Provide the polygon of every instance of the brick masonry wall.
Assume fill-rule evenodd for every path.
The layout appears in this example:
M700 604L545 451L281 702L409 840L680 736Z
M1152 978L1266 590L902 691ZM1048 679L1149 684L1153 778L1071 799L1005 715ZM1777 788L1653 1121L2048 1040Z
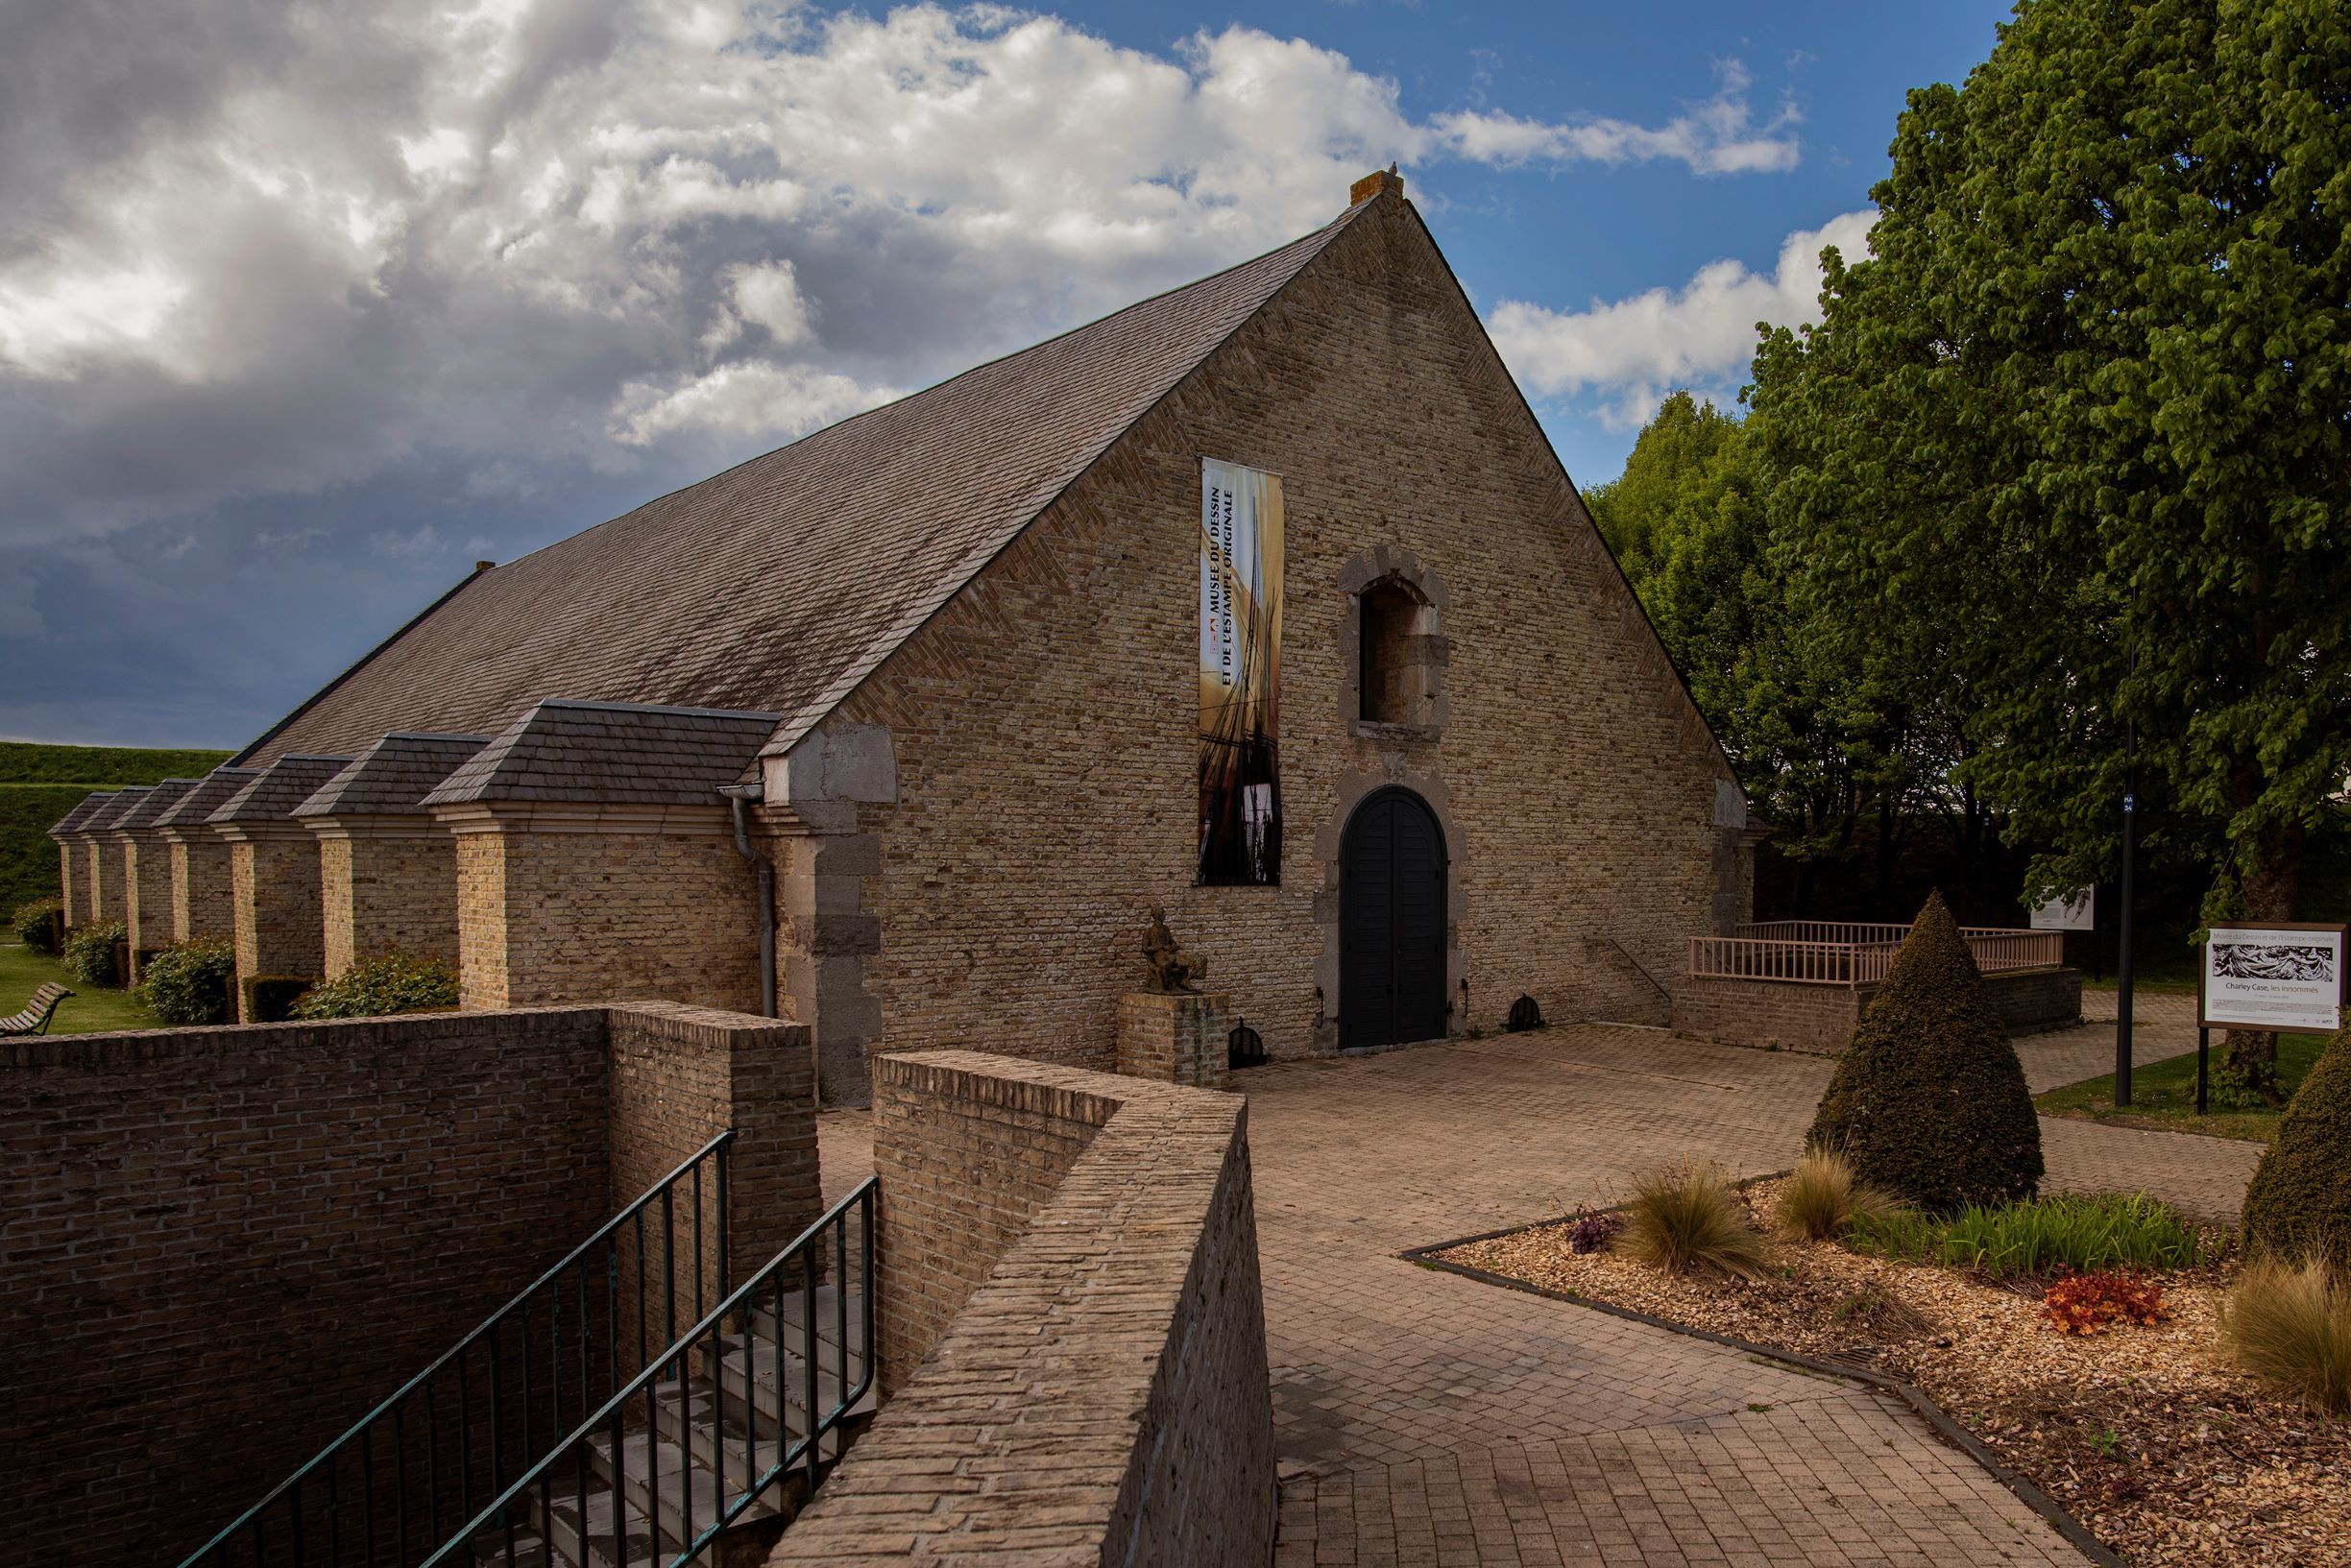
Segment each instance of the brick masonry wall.
M1719 835L1711 818L1726 767L1435 250L1400 205L1360 223L1094 467L849 699L841 720L888 727L895 740L896 802L860 807L858 827L884 845L863 906L881 916L879 951L863 961L863 990L880 1001L885 1049L933 1049L982 1038L1004 1052L1106 1070L1112 1065L1115 999L1137 983L1142 926L1153 903L1276 1057L1311 1054L1339 1003L1315 982L1335 895L1317 843L1370 784L1394 779L1445 798L1460 896L1451 912L1468 1004L1452 1025L1498 1027L1522 991L1554 1019L1645 1016L1659 1000L1629 967L1593 961L1585 937L1612 936L1655 975L1677 973L1685 937L1714 929ZM1281 887L1197 887L1198 514L1202 455L1248 463L1285 476L1287 608L1280 676L1285 861ZM1346 566L1382 546L1408 548L1446 589L1446 720L1436 740L1358 732L1348 709Z
M123 920L127 912L125 870L121 845L94 839L86 847L87 880L92 891L92 906L89 917L93 922Z
M172 921L174 940L185 941L199 937L234 938L235 925L230 846L206 832L206 837L175 839L170 848L172 885Z
M456 842L448 833L436 832L409 834L361 832L351 835L323 833L319 841L322 889L324 974L331 977L349 969L359 958L396 949L411 954L437 957L455 966L459 959Z
M13 1551L26 1557L139 1566L179 1559L589 1231L606 1213L605 1020L600 1010L486 1017L462 1015L41 1039L0 1048L0 1327L12 1368L0 1385L0 1451L11 1455L11 1495L41 1503L16 1520Z
M1799 985L1781 981L1685 977L1675 990L1671 1026L1678 1032L1733 1044L1772 1045L1830 1055L1843 1049L1877 986ZM2012 1035L2066 1026L2080 1018L2080 972L2062 968L1998 973L1985 977L1989 995Z
M822 1209L813 1106L813 1066L807 1026L701 1008L664 1003L635 1003L611 1010L609 1144L613 1192L623 1200L648 1189L728 1126L737 1132L729 1153L729 1255L733 1280L745 1279L815 1219ZM701 1190L706 1222L715 1238L718 1196L714 1177ZM681 1287L676 1304L681 1328L695 1316L690 1283ZM703 1279L705 1309L720 1299L714 1270ZM691 1191L672 1199L684 1216L691 1213ZM633 1250L622 1261L623 1275L634 1274Z
M231 889L237 968L240 979L257 976L324 976L324 958L319 848L306 830L298 837L266 835L231 843Z
M1234 1097L963 1052L883 1057L876 1062L876 1161L883 1191L885 1257L893 1233L918 1227L943 1238L971 1215L990 1227L949 1266L957 1282L981 1253L985 1277L768 1560L771 1565L923 1560L1170 1564L1266 1562L1272 1553L1275 1504L1272 1415L1243 1099ZM999 1249L994 1221L1028 1206L1035 1218ZM1057 1182L1042 1176L1073 1141L1083 1146ZM955 1140L943 1160L933 1140Z
M510 831L461 834L458 853L460 965L465 1006L490 1007L644 996L755 1012L760 1001L754 874L716 827L710 832L586 832Z
M173 900L171 861L168 844L150 831L125 844L126 919L130 928L130 943L133 954L168 946L172 940Z

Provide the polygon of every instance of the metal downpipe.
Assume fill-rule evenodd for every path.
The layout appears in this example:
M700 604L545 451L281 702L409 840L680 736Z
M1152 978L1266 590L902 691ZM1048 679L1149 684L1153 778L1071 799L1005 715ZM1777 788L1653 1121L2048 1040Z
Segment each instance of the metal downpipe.
M772 860L753 845L748 831L747 805L763 799L763 784L726 786L719 791L728 798L731 809L736 849L755 868L758 906L761 1007L762 1017L778 1018L777 976L775 954L776 919L774 905L775 875Z

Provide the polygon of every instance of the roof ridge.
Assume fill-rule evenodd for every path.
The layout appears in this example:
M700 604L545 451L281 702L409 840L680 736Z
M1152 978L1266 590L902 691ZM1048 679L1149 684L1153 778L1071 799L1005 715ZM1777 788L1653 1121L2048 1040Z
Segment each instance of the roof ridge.
M779 720L785 715L772 711L725 709L686 705L639 703L565 698L543 698L532 705L532 711L549 708L692 715L696 716L740 718L772 722Z

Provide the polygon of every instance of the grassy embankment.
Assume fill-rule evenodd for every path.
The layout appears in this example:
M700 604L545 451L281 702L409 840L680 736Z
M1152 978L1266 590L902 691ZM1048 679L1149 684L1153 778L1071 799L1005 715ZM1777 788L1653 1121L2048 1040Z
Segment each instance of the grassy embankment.
M27 742L0 742L0 915L25 902L58 896L58 851L45 832L92 790L156 783L166 777L200 777L228 760L227 751L52 745Z

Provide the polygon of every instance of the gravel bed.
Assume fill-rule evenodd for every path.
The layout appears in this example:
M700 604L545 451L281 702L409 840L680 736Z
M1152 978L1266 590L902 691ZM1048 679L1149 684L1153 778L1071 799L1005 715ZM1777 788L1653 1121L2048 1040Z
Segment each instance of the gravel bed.
M1833 1243L1775 1242L1775 1277L1755 1283L1677 1278L1605 1252L1574 1255L1560 1224L1452 1248L1443 1260L1754 1342L1883 1372L1911 1383L2132 1564L2336 1568L2351 1563L2351 1421L2329 1418L2232 1369L2217 1352L2217 1307L2231 1266L2163 1274L2168 1319L2084 1337L2056 1333L2041 1315L2041 1282L2007 1286L1949 1269L1859 1257ZM1776 1181L1745 1190L1752 1216L1768 1215Z

